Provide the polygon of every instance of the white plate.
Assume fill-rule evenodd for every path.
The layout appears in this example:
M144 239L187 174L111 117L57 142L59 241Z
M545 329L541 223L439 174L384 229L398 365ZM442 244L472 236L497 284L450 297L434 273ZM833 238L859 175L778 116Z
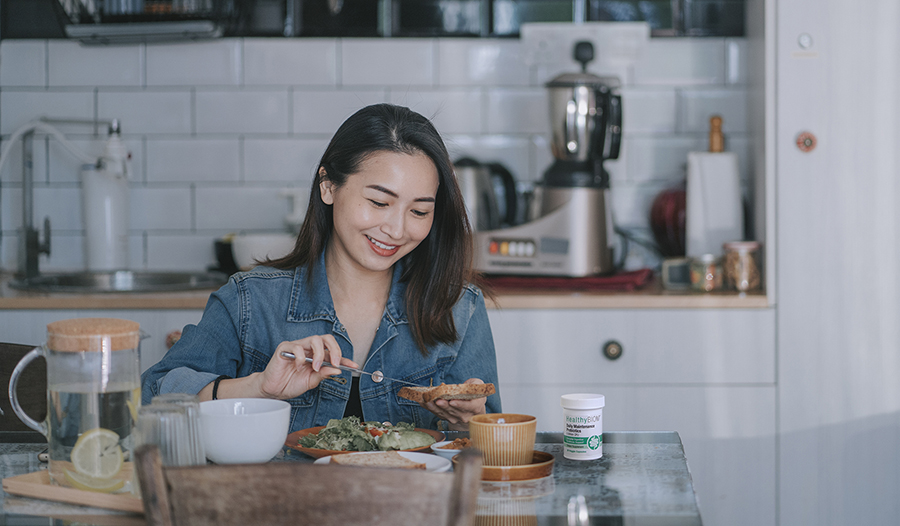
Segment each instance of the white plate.
M426 471L437 472L442 472L449 471L451 467L451 463L449 459L425 453L398 451L401 456L413 461L426 464ZM332 456L326 456L316 460L314 464L329 464ZM367 452L345 453L349 455L364 455L378 452Z
M431 445L431 450L436 454L449 460L450 459L461 452L461 449L444 449L440 448L452 442L450 441L440 441L442 442L437 442Z

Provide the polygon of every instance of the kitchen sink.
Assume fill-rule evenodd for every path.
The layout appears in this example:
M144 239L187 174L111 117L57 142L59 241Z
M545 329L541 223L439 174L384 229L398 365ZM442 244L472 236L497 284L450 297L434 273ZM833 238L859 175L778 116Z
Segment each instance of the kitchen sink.
M167 272L122 270L120 271L94 271L54 274L45 274L30 278L11 281L9 285L14 289L48 292L101 293L112 292L151 292L182 291L218 288L228 280L227 274L216 272Z

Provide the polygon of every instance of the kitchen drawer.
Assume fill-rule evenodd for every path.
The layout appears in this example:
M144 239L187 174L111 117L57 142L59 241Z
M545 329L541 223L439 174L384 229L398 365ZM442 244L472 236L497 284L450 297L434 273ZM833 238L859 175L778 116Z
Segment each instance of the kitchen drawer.
M561 432L563 424L560 396L567 393L590 392L604 394L606 406L603 411L603 431L639 430L652 431L677 431L682 439L704 526L755 526L775 523L775 386L610 386L599 383L538 386L521 386L504 384L501 380L500 389L504 411L537 416L538 430Z
M531 385L554 383L657 384L740 383L751 384L775 384L775 318L773 309L701 309L679 310L642 309L626 310L574 310L499 310L489 311L501 383ZM623 351L619 359L611 360L603 355L603 346L608 341L618 341Z

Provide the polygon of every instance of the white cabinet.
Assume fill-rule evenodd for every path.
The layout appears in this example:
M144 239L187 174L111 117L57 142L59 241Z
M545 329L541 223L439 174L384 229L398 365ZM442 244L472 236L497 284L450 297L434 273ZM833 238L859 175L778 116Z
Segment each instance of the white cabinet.
M0 333L4 342L37 345L44 343L46 336L46 325L56 320L85 317L108 317L128 319L140 323L141 331L147 336L141 343L141 367L142 371L160 360L166 352L165 340L168 333L174 330L181 330L187 323L196 324L201 318L202 310L189 309L185 310L154 309L150 310L125 310L115 309L105 310L86 309L82 310L0 310Z
M491 310L490 315L500 374L499 385L504 411L534 414L540 430L561 431L562 423L561 394L577 392L595 392L605 395L604 430L677 430L682 437L705 525L752 526L775 523L775 419L775 313L773 309L574 310ZM612 339L621 344L623 352L617 360L607 359L602 352L604 344Z

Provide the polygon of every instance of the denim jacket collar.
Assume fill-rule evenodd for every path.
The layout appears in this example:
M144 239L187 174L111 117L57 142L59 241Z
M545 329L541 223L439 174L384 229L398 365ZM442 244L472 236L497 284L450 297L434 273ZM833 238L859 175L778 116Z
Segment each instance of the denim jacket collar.
M328 283L323 251L313 270L313 279L309 287L307 279L308 267L300 267L295 269L292 283L291 302L287 318L288 322L301 322L316 319L325 319L336 321L337 317ZM399 282L405 261L401 260L394 267L390 292L385 311L386 315L393 324L407 323L407 315L405 307L405 296L406 284Z

